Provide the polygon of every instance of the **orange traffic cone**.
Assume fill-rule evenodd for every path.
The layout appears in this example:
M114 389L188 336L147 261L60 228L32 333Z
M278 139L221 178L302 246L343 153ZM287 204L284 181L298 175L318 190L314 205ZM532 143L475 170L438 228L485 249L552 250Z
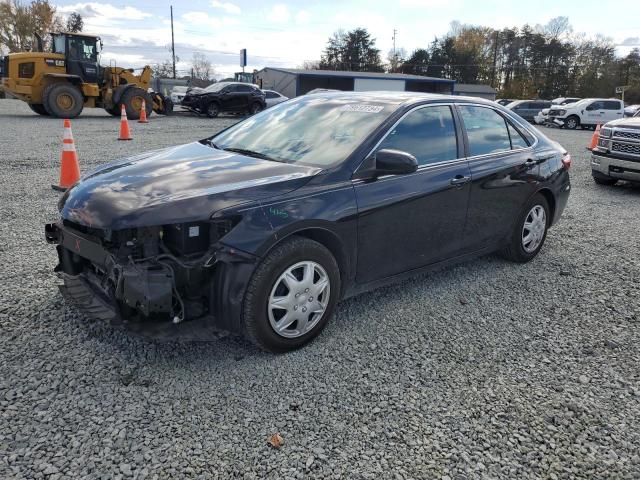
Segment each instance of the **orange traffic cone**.
M121 117L120 132L118 140L132 140L127 117L126 110L124 104L121 107Z
M52 185L52 188L59 191L65 191L78 181L80 177L80 172L77 153L76 151L71 129L71 123L69 119L65 119L64 122L63 148L61 156L60 179L58 185Z
M139 117L138 123L149 123L149 122L147 118L146 107L146 103L144 99L142 101L142 106L140 114L140 119Z
M601 127L600 128L600 124L597 124L596 128L593 134L589 145L587 148L588 150L592 150L597 146Z

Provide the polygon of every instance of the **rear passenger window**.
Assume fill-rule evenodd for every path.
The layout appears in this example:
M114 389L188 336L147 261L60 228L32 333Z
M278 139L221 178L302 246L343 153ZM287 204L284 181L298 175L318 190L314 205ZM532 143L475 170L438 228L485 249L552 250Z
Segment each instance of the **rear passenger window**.
M505 120L502 116L492 109L478 106L460 105L459 109L466 128L469 145L469 152L470 156L475 156L511 150L511 143Z
M616 101L604 101L604 109L611 110L617 110L621 108L620 103Z
M525 148L529 146L526 140L511 124L507 122L508 129L511 141L512 149Z
M431 106L418 109L410 113L395 126L381 143L378 149L394 149L407 152L415 156L420 166L432 163L455 159L457 158L457 143L455 126L450 106Z

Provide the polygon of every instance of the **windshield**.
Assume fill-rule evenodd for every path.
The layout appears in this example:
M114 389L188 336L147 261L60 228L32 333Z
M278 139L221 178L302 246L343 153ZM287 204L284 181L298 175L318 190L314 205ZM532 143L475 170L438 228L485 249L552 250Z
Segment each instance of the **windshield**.
M379 103L347 96L330 98L322 96L302 96L290 101L276 105L222 132L211 140L217 147L223 149L236 149L255 152L271 158L289 163L298 163L325 168L344 161L367 137L378 126L396 109L397 105Z
M203 90L210 92L216 92L221 90L226 86L229 84L225 82L219 82L208 86Z

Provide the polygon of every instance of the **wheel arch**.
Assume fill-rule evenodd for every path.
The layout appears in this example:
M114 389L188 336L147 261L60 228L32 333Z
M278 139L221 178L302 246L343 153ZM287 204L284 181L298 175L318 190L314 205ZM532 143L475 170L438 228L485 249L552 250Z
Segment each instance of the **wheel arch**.
M260 248L258 255L263 258L278 245L294 236L306 238L317 242L327 248L337 262L340 273L342 294L347 286L349 280L352 276L352 264L345 243L336 232L324 225L310 225L305 223L290 229L283 235L279 234Z
M536 192L542 195L548 203L550 211L550 221L549 226L551 226L555 220L556 206L556 199L552 191L548 187L544 187Z

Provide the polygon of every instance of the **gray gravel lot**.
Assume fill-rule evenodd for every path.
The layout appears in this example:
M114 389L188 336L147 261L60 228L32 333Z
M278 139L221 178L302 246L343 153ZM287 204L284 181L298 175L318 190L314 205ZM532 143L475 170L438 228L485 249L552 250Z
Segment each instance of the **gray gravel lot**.
M549 136L561 142L573 154L573 192L561 223L551 231L539 258L526 265L515 265L491 256L356 297L340 304L335 317L318 340L299 352L278 356L263 353L231 336L209 344L153 344L86 321L62 302L54 273L55 250L43 240L43 223L56 219L57 194L49 186L57 180L63 121L38 117L19 101L0 100L0 207L0 272L0 478L399 478L640 478L640 258L638 254L640 223L640 188L625 184L603 188L591 182L586 145L592 132L544 129ZM149 125L132 124L133 142L117 142L118 120L91 108L72 123L83 170L125 155L202 138L234 122L235 118L152 117ZM277 432L285 439L281 449L269 448L266 438Z

